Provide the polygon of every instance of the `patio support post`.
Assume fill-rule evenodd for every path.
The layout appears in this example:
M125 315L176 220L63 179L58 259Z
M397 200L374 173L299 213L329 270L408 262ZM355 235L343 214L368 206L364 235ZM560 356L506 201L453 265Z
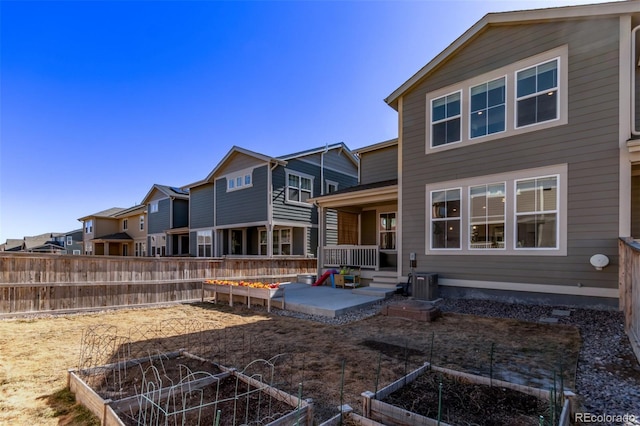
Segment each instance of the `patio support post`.
M318 238L317 261L317 277L320 277L322 275L322 271L324 264L325 258L324 248L326 244L326 210L322 207L318 205L318 215L319 221Z

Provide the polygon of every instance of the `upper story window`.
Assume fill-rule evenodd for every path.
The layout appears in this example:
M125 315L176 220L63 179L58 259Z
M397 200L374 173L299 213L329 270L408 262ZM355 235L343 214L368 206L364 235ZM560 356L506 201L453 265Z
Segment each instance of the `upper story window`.
M85 229L84 227L85 233L92 233L93 231L93 220L88 220L86 221L85 222Z
M296 172L287 171L286 175L287 179L286 200L289 202L306 203L309 198L312 198L313 194L312 187L313 189L313 179L311 176Z
M568 124L568 45L561 46L457 83L437 89L426 94L425 153L427 154L518 135L562 125Z
M503 77L470 88L470 138L476 138L504 131L506 119L506 79Z
M558 58L554 60L522 70L517 73L517 127L521 127L551 120L558 118Z
M431 101L432 109L431 119L432 135L431 143L433 147L460 141L461 125L461 92L456 92L433 100Z
M140 216L139 219L139 229L142 231L144 231L144 226L145 218L144 216Z
M250 187L252 186L252 170L244 170L226 176L227 182L227 192L233 191Z
M123 230L126 231L128 230L128 219L123 219Z
M66 239L66 245L69 246L73 244L73 237L71 236L67 236Z
M150 213L157 213L158 211L158 202L152 202L151 204L150 202L150 207L149 209Z

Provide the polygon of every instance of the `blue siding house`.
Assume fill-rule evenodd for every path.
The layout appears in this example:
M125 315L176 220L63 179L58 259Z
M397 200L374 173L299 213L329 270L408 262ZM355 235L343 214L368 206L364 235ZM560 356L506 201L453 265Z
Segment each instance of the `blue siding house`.
M182 188L154 184L141 203L147 206L148 217L147 248L149 256L174 256L189 255L189 192Z
M188 185L190 196L189 228L190 232L190 255L200 257L227 256L316 256L318 241L318 218L317 209L310 199L316 196L357 184L358 160L343 142L280 157L272 157L235 146L228 153L204 180Z

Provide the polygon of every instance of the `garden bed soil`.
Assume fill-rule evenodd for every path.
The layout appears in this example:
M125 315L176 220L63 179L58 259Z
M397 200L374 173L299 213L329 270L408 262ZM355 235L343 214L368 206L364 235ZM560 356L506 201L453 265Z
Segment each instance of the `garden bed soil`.
M413 381L387 397L383 401L390 404L432 419L438 419L438 407L441 406L441 421L453 425L461 425L470 424L482 426L508 426L516 424L522 426L539 426L540 415L547 419L550 415L549 401L544 401L534 396L496 386L489 386L471 383L462 378L452 377L434 372L426 372ZM439 402L440 392L440 384L442 384L441 400Z

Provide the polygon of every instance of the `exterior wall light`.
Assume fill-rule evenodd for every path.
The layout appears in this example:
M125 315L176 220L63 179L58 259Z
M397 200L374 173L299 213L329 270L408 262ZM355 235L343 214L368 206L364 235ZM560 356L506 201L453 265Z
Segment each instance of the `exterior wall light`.
M600 254L595 254L590 258L590 262L593 267L597 270L601 270L609 264L609 259L606 255Z

